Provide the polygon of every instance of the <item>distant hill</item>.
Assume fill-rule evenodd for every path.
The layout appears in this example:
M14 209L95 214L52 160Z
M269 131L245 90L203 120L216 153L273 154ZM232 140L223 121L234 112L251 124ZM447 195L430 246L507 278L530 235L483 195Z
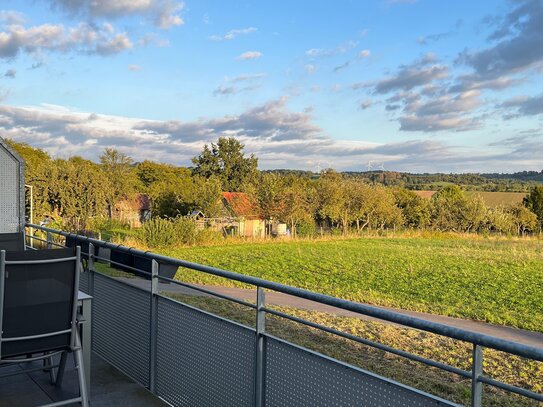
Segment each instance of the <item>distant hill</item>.
M537 171L526 171L518 172L510 174L506 173L495 173L481 174L482 176L493 179L513 179L517 180L528 181L543 182L543 170L539 172Z
M403 172L377 170L379 171L348 171L342 172L345 176L364 180L373 183L379 183L389 186L400 186L411 190L436 191L446 185L455 184L460 186L465 190L493 192L511 192L524 193L529 191L531 187L543 182L543 171L527 171L512 173L464 173L466 174L424 173L418 174ZM283 175L291 175L310 178L318 178L320 174L310 171L282 169L265 171Z

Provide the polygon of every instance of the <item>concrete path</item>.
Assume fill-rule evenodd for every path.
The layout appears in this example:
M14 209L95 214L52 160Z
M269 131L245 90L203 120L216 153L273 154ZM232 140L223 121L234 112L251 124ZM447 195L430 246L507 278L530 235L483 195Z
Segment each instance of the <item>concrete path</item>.
M471 331L496 337L501 339L536 347L543 348L543 333L536 332L482 322L407 310L378 306L380 308L419 318L429 321L444 324ZM319 303L277 292L266 291L266 300L268 304L328 313L336 315L385 322L371 317ZM196 285L214 292L250 302L256 302L256 290L231 287ZM195 290L173 284L159 283L159 291L170 293L175 293L193 295L207 295ZM150 290L150 282L139 278L126 278L118 277L121 281Z

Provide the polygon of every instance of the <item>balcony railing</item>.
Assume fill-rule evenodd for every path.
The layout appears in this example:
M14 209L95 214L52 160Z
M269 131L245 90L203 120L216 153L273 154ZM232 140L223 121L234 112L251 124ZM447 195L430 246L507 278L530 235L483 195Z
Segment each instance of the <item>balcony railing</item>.
M266 331L266 315L283 318L471 380L471 407L482 406L483 384L543 402L543 395L493 379L483 373L484 348L488 348L536 361L543 361L543 349L512 342L442 324L432 322L390 311L256 278L39 226L26 225L35 230L41 230L46 238L27 236L33 240L38 240L48 247L64 246L66 237L79 243L88 258L81 280L81 289L93 296L92 348L94 352L159 397L174 406L399 406L453 406L457 404L350 365L279 338ZM266 303L265 290L272 290L308 300L471 344L472 348L471 371L465 370L350 334L271 308ZM249 327L162 295L158 289L159 281L182 286L251 308L255 314L255 326ZM256 289L256 304L159 275L160 263L210 274L250 285ZM151 278L148 291L97 271L95 265L98 260ZM151 273L99 256L104 248L146 259L152 263Z

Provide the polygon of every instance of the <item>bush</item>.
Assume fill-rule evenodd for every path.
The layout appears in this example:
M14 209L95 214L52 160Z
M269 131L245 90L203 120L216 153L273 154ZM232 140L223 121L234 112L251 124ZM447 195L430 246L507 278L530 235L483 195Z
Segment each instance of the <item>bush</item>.
M191 219L184 217L176 217L172 222L175 232L176 239L176 243L181 244L186 244L188 245L196 243L198 234L196 223Z
M296 231L298 236L301 237L312 237L316 236L317 232L317 230L315 222L311 220L307 220L309 221L301 221L296 227Z
M139 237L148 247L161 247L171 245L177 243L176 225L171 220L162 218L154 218L146 222L145 222L139 231Z
M154 218L149 221L145 222L139 232L139 238L147 247L161 247L181 245L193 245L199 243L211 243L223 240L222 234L220 232L208 229L198 230L196 223L192 219L185 217L178 217L174 218Z

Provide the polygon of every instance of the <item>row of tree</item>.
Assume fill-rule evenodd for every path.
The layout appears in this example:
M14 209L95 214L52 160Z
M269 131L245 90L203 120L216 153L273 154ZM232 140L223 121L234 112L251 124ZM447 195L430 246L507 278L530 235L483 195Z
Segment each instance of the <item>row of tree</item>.
M92 220L114 218L115 204L140 192L147 194L151 200L154 217L181 217L198 208L208 217L220 216L222 210L221 191L239 191L247 193L263 219L285 222L289 225L292 232L314 233L316 228L341 230L344 234L351 230L399 228L433 229L442 231L471 232L493 231L520 235L541 230L543 223L543 186L533 186L523 205L489 208L478 194L466 196L458 186L448 185L433 195L431 200L420 197L412 191L399 186L389 186L329 170L322 171L317 178L296 172L259 172L257 158L253 156L245 157L242 143L232 138L220 138L217 142L205 147L200 155L194 158L192 168L179 167L150 161L134 163L131 158L113 149L105 149L98 164L77 156L66 159L53 159L43 151L24 144L11 143L26 160L26 181L33 186L36 217L49 215L62 220L64 227L75 230L88 228Z

